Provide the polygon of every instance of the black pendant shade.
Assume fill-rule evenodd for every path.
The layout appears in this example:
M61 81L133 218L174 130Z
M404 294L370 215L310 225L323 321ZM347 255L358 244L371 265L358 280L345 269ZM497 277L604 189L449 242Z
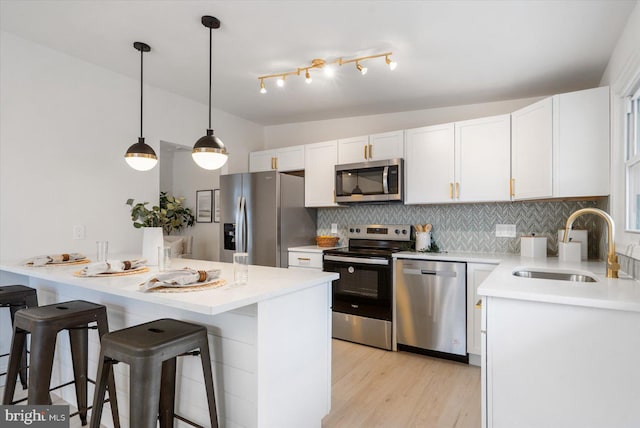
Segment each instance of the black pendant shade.
M226 163L228 156L226 149L222 140L215 136L211 124L211 104L212 82L212 29L220 27L220 22L217 18L210 16L203 16L201 20L202 24L209 29L210 34L209 41L209 125L205 136L201 137L195 144L192 151L192 157L198 166L208 170L213 170L221 168Z
M140 86L140 136L137 143L134 144L129 147L125 155L125 159L130 167L140 171L146 171L152 169L157 163L157 156L153 148L144 142L143 131L143 53L152 50L148 44L141 42L134 42L133 45L136 50L140 51L140 67L141 71Z

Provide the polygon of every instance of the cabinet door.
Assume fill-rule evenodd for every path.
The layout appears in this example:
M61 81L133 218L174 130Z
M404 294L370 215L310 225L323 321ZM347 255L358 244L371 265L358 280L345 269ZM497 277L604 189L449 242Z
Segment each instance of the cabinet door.
M338 206L335 202L335 168L338 158L338 144L336 140L325 142L305 145L305 207L315 207Z
M418 204L452 202L454 175L454 123L406 130L405 165L405 181L406 187L405 204Z
M369 151L369 160L375 161L376 160L385 160L389 159L402 158L404 153L404 131L395 131L380 134L376 134L369 136L369 144L371 145Z
M513 184L512 191L512 200L545 198L552 197L553 193L552 167L553 145L552 114L552 98L547 98L511 114L511 148L512 152L511 163Z
M299 145L301 146L297 146L282 148L277 150L277 162L276 166L278 171L290 171L303 170L305 166L304 149L304 145Z
M609 87L602 87L553 96L554 146L554 197L604 196L609 194L609 157L610 153L609 108Z
M338 164L346 164L360 162L364 162L369 160L369 136L360 136L351 138L338 140Z
M481 298L477 293L478 288L483 281L489 276L491 272L495 269L496 265L490 264L467 263L467 352L471 354L481 355L481 318L482 314L481 303Z
M497 116L455 123L455 177L456 175L454 194L455 200L463 202L510 201L510 115Z
M249 155L249 172L255 172L268 171L276 169L276 161L277 155L276 150L267 150L263 151L251 152Z

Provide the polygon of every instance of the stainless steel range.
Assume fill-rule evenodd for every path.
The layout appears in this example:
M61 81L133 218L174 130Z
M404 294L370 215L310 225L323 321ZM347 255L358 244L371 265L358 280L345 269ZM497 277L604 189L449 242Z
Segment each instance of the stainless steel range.
M323 258L323 270L340 273L340 279L333 281L333 337L385 349L392 349L393 279L393 264L392 253L410 249L411 245L411 225L354 225L348 227L349 248L325 250Z

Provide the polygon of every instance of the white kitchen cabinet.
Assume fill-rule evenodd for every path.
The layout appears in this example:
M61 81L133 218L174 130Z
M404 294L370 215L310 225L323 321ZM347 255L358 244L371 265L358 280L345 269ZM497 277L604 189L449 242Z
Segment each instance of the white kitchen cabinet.
M249 172L255 172L275 170L282 171L292 171L304 169L305 165L304 151L305 145L300 145L270 150L251 152L249 156Z
M485 344L482 369L484 426L491 428L528 428L551 427L577 428L616 427L640 427L640 408L637 404L640 400L640 373L637 356L640 352L640 312L606 309L492 297L484 297L483 318Z
M406 130L405 163L405 204L420 204L452 202L452 184L454 180L454 164L455 160L454 151L454 123L438 125Z
M512 113L512 200L595 196L609 195L609 87L602 87L563 94L555 95Z
M305 145L305 207L324 207L337 206L335 199L335 166L338 160L338 142L335 140L324 142Z
M553 97L553 136L554 140L553 161L554 184L553 189L554 197L604 196L610 194L609 181L610 131L609 87L601 87L587 90L557 95Z
M288 250L288 268L298 268L311 269L322 270L323 255L322 251L308 251L298 250L294 251Z
M481 298L477 293L478 288L482 282L486 279L495 268L496 264L472 263L467 263L467 352L474 355L474 359L470 354L470 363L479 363L479 358L481 354Z
M552 165L553 153L552 111L553 103L550 97L512 113L511 118L511 145L512 155L511 159L512 177L512 196L514 200L549 198L553 195Z
M454 200L459 202L510 201L510 115L505 115L489 117L455 123L455 167Z
M510 158L510 115L498 116L407 130L405 162L406 178L405 204L496 201L509 200Z
M404 150L404 136L403 131L396 131L384 133L338 140L338 164L344 164L361 162L402 158Z

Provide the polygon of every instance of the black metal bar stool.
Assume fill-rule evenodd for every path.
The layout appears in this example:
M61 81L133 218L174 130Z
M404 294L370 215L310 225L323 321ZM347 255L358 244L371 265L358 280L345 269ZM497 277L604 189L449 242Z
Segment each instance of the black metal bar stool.
M96 322L100 338L108 333L107 311L105 306L83 301L78 300L19 310L15 315L14 328L3 400L4 405L12 404L21 355L26 340L27 334L31 333L30 374L27 403L31 405L42 405L51 404L50 385L57 333L62 330L68 330L70 340L74 380L51 390L75 383L78 411L83 426L87 424L87 396L88 334L89 324ZM109 398L115 426L119 428L119 421L113 374L109 375L108 381Z
M193 422L175 413L176 357L186 355L196 355L200 354L208 403L211 428L218 427L211 363L206 328L202 326L172 319L160 319L107 334L102 338L96 388L90 427L99 428L102 408L100 403L104 397L107 378L112 375L113 364L119 362L127 363L130 367L130 426L138 428L155 428L159 416L161 428L173 427L174 417L195 426Z
M0 307L8 307L10 311L11 326L14 326L15 314L20 309L38 306L37 294L35 289L21 285L9 285L7 286L0 286ZM25 341L20 359L19 376L23 389L27 389L28 384L27 371L27 350ZM0 356L5 357L11 355L8 353ZM0 376L8 374L6 372L0 374Z

